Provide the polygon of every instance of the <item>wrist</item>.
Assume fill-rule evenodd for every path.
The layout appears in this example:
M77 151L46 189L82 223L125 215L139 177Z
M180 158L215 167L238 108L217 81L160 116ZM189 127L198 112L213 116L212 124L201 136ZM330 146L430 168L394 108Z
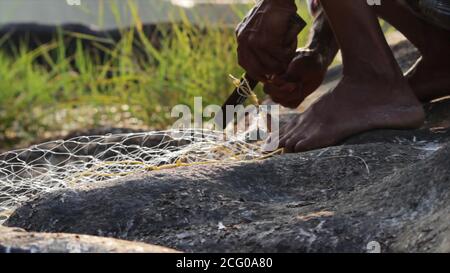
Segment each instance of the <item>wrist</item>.
M323 12L320 12L314 21L309 43L306 48L314 52L315 54L320 55L326 65L331 64L335 57L339 49L338 45L332 30Z
M329 66L333 61L337 53L338 49L336 48L331 44L327 46L307 47L306 49L311 52L310 53L310 54L316 56L316 59L319 60L321 64L325 66Z

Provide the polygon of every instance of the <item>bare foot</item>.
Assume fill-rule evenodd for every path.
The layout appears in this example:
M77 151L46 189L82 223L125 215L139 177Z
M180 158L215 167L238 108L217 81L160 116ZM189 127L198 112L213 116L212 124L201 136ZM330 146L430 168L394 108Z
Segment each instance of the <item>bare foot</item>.
M280 141L279 146L285 148L285 152L300 152L334 145L351 136L368 130L385 128L406 129L420 127L424 120L424 113L421 105L406 82L402 80L398 83L389 84L381 81L375 81L371 83L358 81L345 77L334 90L326 94L300 116L280 129Z
M425 57L419 59L416 64L405 74L412 89L420 101L427 102L446 96L450 95L450 57L443 57L437 52L433 58L434 59ZM446 50L450 50L450 46L449 48Z

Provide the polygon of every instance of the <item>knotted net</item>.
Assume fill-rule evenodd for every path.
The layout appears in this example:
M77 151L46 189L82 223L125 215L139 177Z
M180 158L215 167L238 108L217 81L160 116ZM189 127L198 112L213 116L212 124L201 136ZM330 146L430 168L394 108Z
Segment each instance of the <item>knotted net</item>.
M72 188L83 183L94 183L100 181L106 181L155 170L204 164L237 162L262 159L272 155L263 152L261 146L258 142L246 140L245 135L240 134L230 137L224 137L224 132L205 130L164 131L96 136L86 136L63 140L53 141L33 146L29 148L4 153L0 155L0 211L9 211L38 194L46 193L61 189Z

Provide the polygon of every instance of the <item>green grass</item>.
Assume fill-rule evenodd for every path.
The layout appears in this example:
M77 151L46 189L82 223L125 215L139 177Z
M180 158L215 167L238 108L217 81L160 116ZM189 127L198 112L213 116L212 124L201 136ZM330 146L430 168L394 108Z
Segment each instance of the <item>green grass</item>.
M103 126L134 126L161 129L171 125L170 110L174 105L181 104L193 105L193 96L202 96L204 104L221 104L229 94L232 84L228 78L228 74L239 75L243 72L236 62L236 44L233 30L227 31L217 27L209 27L206 35L193 26L186 18L173 26L174 32L163 40L160 48L156 49L139 29L140 21L134 6L130 3L129 8L138 31L129 30L109 54L107 62L99 63L86 53L79 42L74 56L67 56L64 43L60 38L31 52L19 47L13 57L0 50L0 149L20 143L24 144L45 138L63 135L72 130ZM147 57L148 61L143 61L132 56L132 41L137 41ZM35 61L39 56L47 61L47 68L37 65ZM308 31L304 31L299 39L301 45L305 42ZM305 8L301 8L302 17L308 18ZM235 10L239 17L243 16L244 10ZM111 7L120 21L119 16L115 6ZM75 67L68 65L71 61L75 62ZM112 76L107 74L112 70Z

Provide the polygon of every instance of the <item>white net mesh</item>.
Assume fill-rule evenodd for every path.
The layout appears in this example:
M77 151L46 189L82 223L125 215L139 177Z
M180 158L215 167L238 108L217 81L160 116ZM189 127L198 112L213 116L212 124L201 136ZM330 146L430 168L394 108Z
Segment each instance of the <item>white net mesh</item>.
M200 130L187 130L185 131L166 131L98 136L78 137L68 140L54 141L36 145L27 149L8 152L0 155L0 212L9 211L25 201L39 194L72 187L81 183L93 183L99 181L105 181L154 170L203 164L235 162L261 159L269 156L262 151L260 144L255 142L251 143L245 140L245 134L225 139L223 132ZM176 138L170 137L177 133Z

